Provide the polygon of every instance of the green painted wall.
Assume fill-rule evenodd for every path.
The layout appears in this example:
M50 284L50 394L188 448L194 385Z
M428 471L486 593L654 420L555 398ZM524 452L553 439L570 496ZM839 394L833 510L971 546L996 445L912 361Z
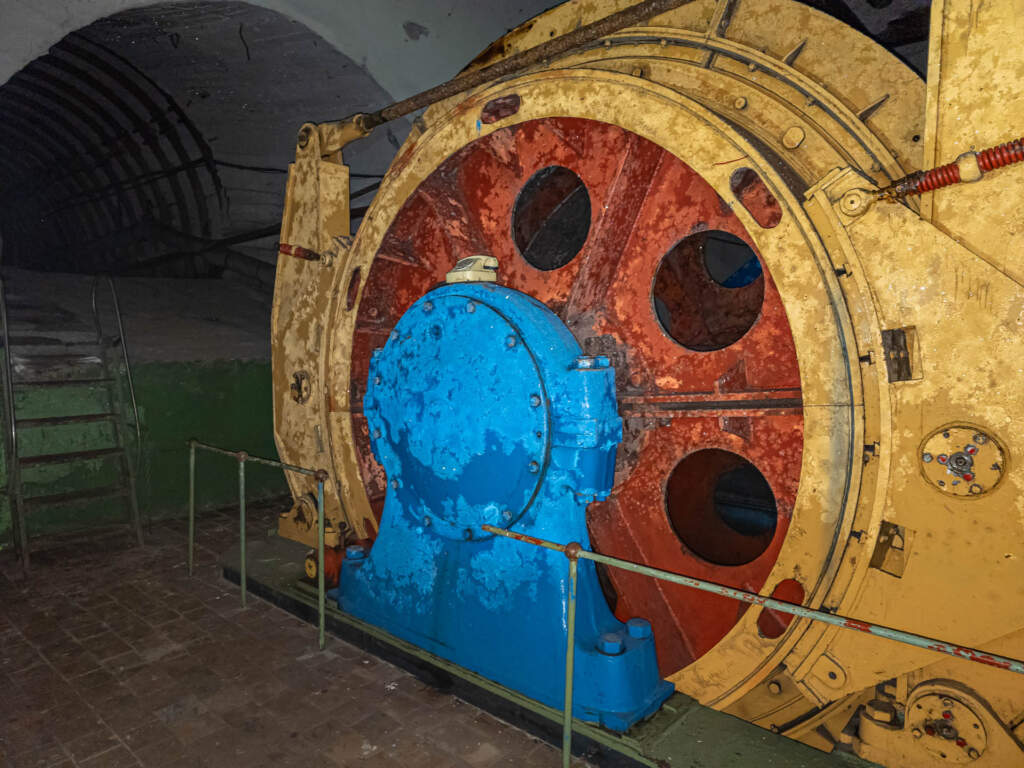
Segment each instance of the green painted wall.
M132 366L143 434L143 450L137 478L137 494L143 521L181 515L187 510L189 437L234 450L244 449L254 455L277 459L273 438L271 375L269 361L219 361L215 362L153 362ZM76 464L40 467L22 474L26 495L60 493L117 480L116 457ZM22 455L102 448L113 444L112 424L100 423L45 428L21 433L19 447ZM17 394L15 402L20 418L105 411L106 392L102 389L58 388L51 390ZM116 499L47 509L30 517L31 533L53 533L125 519L127 507ZM237 461L207 452L197 452L197 506L205 509L237 501ZM259 499L287 493L285 478L280 470L255 464L247 464L247 499ZM0 544L10 545L10 512L6 494L0 509ZM0 474L6 487L6 460Z

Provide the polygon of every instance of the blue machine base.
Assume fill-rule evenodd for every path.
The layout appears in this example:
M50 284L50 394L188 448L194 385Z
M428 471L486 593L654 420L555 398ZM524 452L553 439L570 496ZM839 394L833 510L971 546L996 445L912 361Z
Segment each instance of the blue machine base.
M486 533L480 526L487 524L587 548L586 505L606 498L612 484L616 446L621 439L613 372L606 358L585 356L572 334L548 308L524 294L492 284L458 284L433 290L409 308L371 362L364 405L374 453L387 473L388 486L380 529L370 552L349 546L341 571L337 598L340 609L441 657L556 709L563 708L569 587L567 558L560 553ZM624 624L613 616L604 599L592 561L581 560L578 569L573 716L620 732L653 713L675 689L659 676L650 624L639 617Z

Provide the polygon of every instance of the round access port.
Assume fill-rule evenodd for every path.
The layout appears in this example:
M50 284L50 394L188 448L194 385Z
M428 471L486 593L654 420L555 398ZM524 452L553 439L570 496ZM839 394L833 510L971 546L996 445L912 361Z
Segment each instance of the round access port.
M568 264L582 248L589 233L591 217L590 197L585 185L576 173L562 166L549 166L538 171L529 178L516 199L512 217L512 233L517 250L531 266L544 271L556 270Z
M750 246L739 237L720 230L707 230L684 237L662 258L657 270L652 291L654 310L661 327L670 338L687 349L698 351L712 351L722 349L736 342L746 334L758 319L764 299L764 280L760 261Z
M754 465L739 455L721 449L704 449L688 455L679 462L669 476L665 492L666 509L672 528L684 546L700 558L717 565L734 566L746 564L760 556L770 545L776 529L777 509L775 497L767 481Z

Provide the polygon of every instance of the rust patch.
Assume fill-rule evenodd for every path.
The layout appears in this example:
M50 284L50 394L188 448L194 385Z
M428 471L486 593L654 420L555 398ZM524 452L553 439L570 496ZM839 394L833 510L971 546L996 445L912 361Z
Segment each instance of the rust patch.
M483 124L492 124L515 114L519 111L521 104L521 97L517 94L512 94L494 99L490 101L482 108L480 119Z
M763 637L774 639L781 637L794 619L793 615L770 609L763 609L759 615L757 621L758 630ZM805 591L800 582L791 578L780 581L769 596L774 599L798 605L803 603L805 596Z
M756 172L749 168L739 168L730 176L730 186L733 193L744 207L762 228L770 229L778 225L782 217L781 206Z

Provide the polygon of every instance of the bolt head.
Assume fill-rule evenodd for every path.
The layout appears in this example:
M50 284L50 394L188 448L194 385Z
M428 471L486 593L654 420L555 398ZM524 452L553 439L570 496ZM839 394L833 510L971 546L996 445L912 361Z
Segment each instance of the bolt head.
M638 639L646 639L651 637L652 633L652 629L650 623L645 619L636 617L629 619L626 623L627 631L630 637Z
M476 302L472 301L468 301L466 305L466 312L470 313L474 313L476 310Z
M431 301L427 301L423 303L422 308L425 313L429 313L433 311L435 305Z
M376 427L373 431L373 436L376 440L380 438L382 434L380 429Z
M539 472L540 464L536 461L531 461L528 466L529 473L535 473Z
M537 394L532 394L530 397L530 403L532 407L539 407L542 401L540 396Z
M922 737L923 733L919 728L915 728L912 730L912 734L915 739L918 739Z
M767 686L769 691L772 695L778 695L782 692L782 687L780 683L776 681L770 681Z
M932 454L927 452L925 452L922 456L922 462L927 463L928 463L932 462L933 458Z
M393 489L397 489L399 486L399 482L397 478L393 478L390 482L391 486Z
M506 509L501 512L502 519L508 522L512 520L513 516L513 511Z
M622 637L617 633L605 633L600 636L597 645L598 651L605 655L618 655L624 652L624 647Z
M506 346L510 348L515 347L517 343L516 337L513 335L509 335L506 339Z
M980 757L980 752L976 748L972 747L967 750L968 757L972 759L976 759Z

